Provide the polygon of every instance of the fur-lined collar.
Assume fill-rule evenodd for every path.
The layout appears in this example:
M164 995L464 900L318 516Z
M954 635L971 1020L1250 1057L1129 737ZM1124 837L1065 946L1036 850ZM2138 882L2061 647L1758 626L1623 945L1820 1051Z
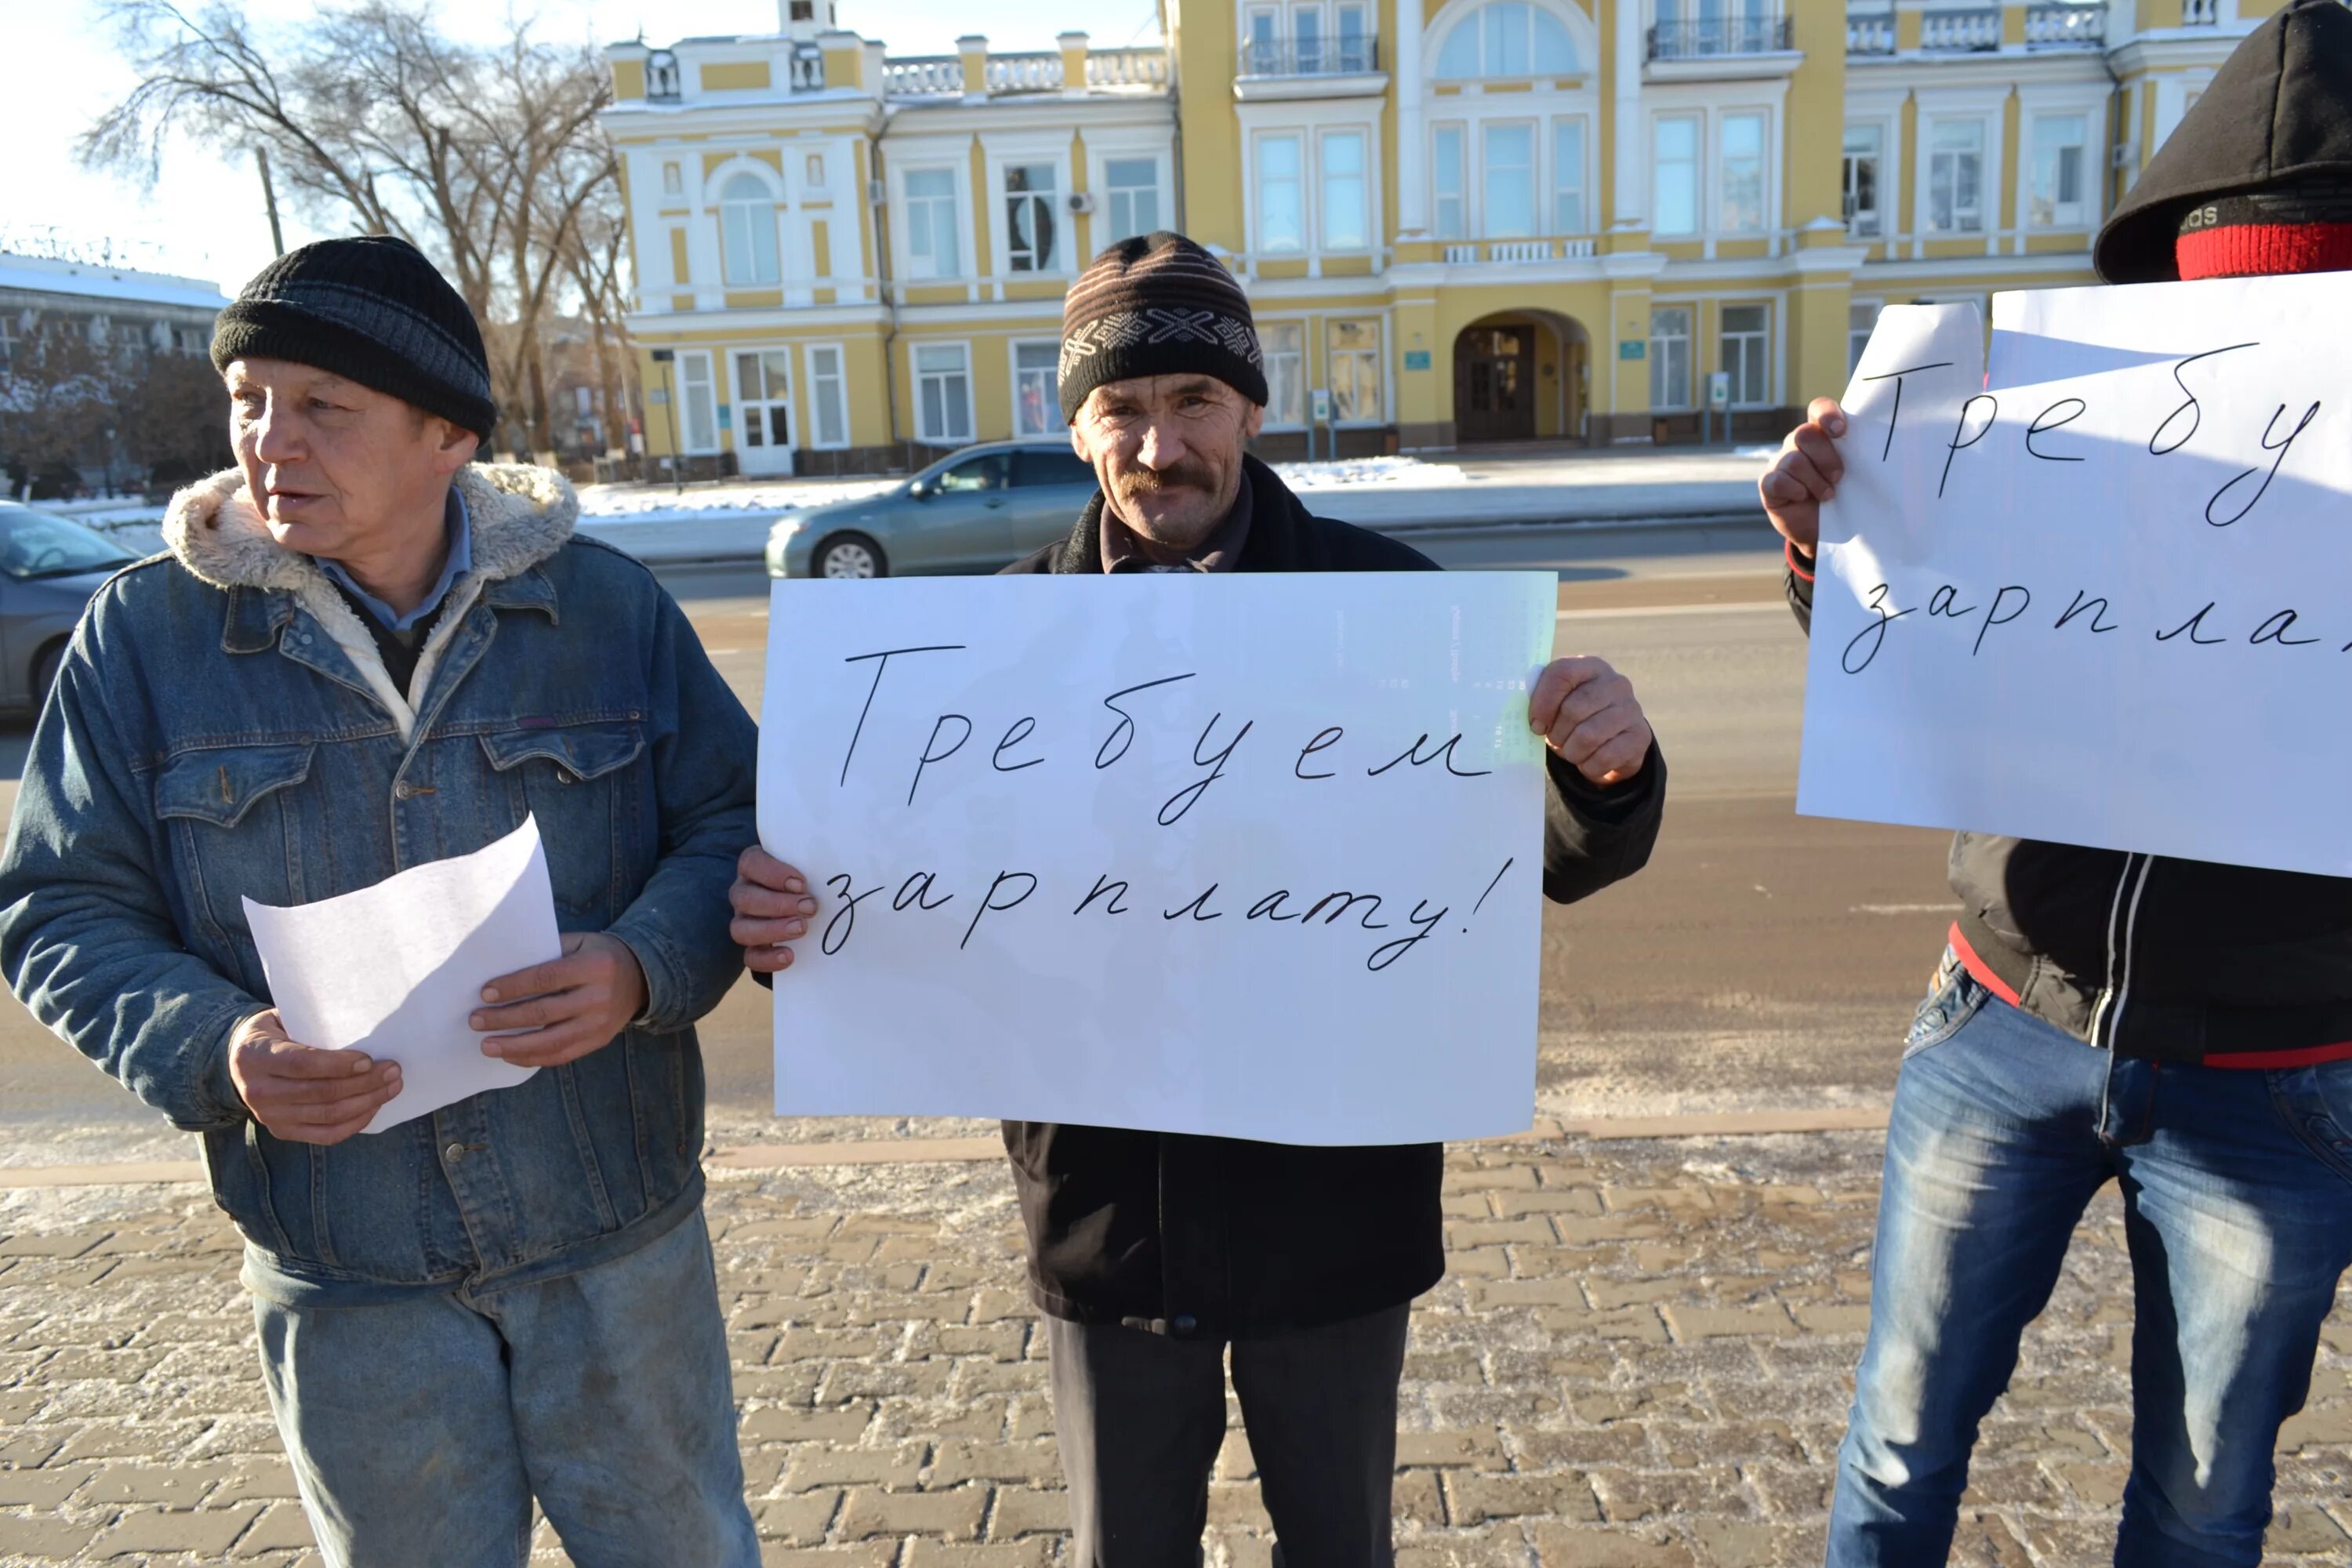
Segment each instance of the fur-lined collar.
M312 587L331 593L324 574L310 557L283 547L272 537L244 488L243 473L232 468L176 493L163 526L165 542L179 562L202 581L223 589L243 586L299 593ZM461 468L455 482L467 505L472 530L473 575L487 583L519 575L555 553L572 534L579 506L571 483L551 469L526 465L475 465Z

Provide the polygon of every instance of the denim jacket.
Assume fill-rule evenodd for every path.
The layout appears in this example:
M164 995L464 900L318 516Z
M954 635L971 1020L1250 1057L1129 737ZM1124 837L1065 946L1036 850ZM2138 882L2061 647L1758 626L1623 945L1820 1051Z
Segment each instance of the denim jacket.
M704 1083L694 1022L718 1003L740 968L725 898L736 854L753 838L754 728L667 592L630 556L572 535L577 503L562 478L533 468L470 465L457 479L473 523L473 566L453 586L405 692L394 687L367 630L315 563L272 540L232 470L181 493L165 524L170 552L121 572L99 592L77 630L35 734L0 873L0 972L39 1019L182 1128L201 1133L214 1195L247 1238L247 1283L284 1304L358 1304L466 1283L478 1289L570 1272L652 1241L699 1202ZM609 931L629 946L646 977L645 1013L607 1047L391 1129L325 1147L279 1141L249 1118L230 1081L226 1044L270 995L241 901L295 905L366 887L404 868L478 849L519 826L529 813L541 830L562 929Z

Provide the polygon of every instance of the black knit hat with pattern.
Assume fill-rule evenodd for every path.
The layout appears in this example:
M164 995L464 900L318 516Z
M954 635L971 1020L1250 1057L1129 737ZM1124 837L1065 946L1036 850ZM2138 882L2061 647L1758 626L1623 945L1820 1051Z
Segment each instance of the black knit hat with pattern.
M280 359L313 366L393 395L489 440L496 420L487 355L478 326L463 299L413 244L387 235L328 239L296 248L263 268L218 317L210 356L217 370L240 358Z
M1261 406L1269 400L1261 349L1248 300L1229 269L1207 250L1182 235L1163 231L1124 240L1099 254L1071 285L1066 297L1058 371L1059 401L1065 420L1072 420L1096 386L1133 377L1192 373L1214 375Z

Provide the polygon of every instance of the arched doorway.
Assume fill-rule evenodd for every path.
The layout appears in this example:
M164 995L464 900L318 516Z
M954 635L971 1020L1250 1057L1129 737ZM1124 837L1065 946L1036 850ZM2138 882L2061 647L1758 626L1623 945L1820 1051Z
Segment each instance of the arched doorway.
M1454 346L1454 416L1457 444L1584 438L1588 335L1576 321L1547 310L1501 312L1475 321L1458 333Z

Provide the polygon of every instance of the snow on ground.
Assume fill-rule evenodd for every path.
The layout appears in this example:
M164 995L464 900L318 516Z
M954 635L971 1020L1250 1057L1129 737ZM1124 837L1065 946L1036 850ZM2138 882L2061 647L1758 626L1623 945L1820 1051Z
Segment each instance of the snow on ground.
M1450 464L1432 464L1408 456L1383 456L1360 458L1272 465L1275 472L1294 490L1313 490L1379 484L1393 484L1417 487L1438 486L1466 482L1468 478L1461 468Z
M679 492L666 485L613 484L582 486L578 490L583 517L603 523L646 522L709 519L714 513L775 514L883 493L904 482L903 479L880 478L841 480L742 480L691 485Z

